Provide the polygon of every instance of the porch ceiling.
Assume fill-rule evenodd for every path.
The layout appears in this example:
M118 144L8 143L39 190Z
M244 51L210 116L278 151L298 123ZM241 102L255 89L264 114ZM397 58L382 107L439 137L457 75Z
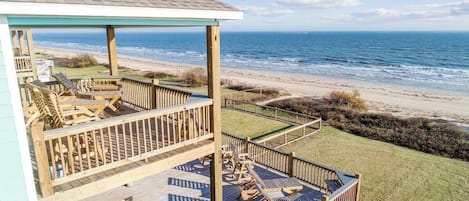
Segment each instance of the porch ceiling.
M87 26L96 27L110 25L119 26L205 26L218 25L218 21L223 20L243 19L243 13L237 9L220 2L212 0L197 0L193 1L185 0L142 0L133 2L121 0L97 1L82 1L74 0L70 1L48 0L9 0L5 1L0 1L0 15L7 15L10 26Z

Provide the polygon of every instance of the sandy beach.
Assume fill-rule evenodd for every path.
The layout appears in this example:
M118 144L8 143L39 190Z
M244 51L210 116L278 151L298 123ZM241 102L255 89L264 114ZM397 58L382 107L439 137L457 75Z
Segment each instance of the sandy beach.
M371 111L380 112L391 113L395 115L407 117L424 117L444 119L451 121L465 124L469 124L469 95L452 94L439 91L425 91L414 88L407 88L388 85L378 85L374 83L365 83L342 80L328 79L320 77L273 72L269 72L229 68L222 67L222 78L235 81L258 86L278 88L286 91L296 97L306 96L315 97L320 97L332 91L349 91L358 90L362 98L366 100L370 107ZM118 62L120 66L141 70L157 71L161 71L175 74L179 74L191 68L204 67L195 65L167 62L119 55ZM54 55L58 57L70 57L84 51L78 51L62 49L41 47L37 47L36 52ZM97 60L101 63L108 63L107 54L95 52L86 52L94 55Z

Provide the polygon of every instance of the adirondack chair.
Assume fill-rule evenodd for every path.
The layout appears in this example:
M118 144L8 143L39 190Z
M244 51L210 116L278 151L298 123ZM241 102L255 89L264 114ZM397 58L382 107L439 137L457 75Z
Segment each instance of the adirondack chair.
M221 148L221 153L223 161L223 164L230 164L232 168L233 166L233 162L232 164L233 158L233 152L229 147L228 145L222 145ZM201 165L205 165L206 162L211 160L212 159L211 155L208 155L201 158L199 158L199 163L200 161Z
M73 82L66 77L63 73L58 73L52 76L64 86L71 95L76 96L80 98L84 98L100 100L108 100L110 104L106 105L112 110L117 112L117 108L114 106L120 98L122 93L118 90L110 91L87 91L83 92L78 89L73 83Z
M229 148L233 153L232 161L233 167L233 173L232 171L233 178L237 179L237 183L238 183L242 182L243 176L247 171L246 167L253 167L253 165L249 157L248 153L239 153L239 149L238 148L235 144L231 143L230 142Z
M60 128L64 127L92 121L99 120L100 118L90 111L83 108L77 108L70 110L63 110L58 103L58 95L51 91L51 90L28 83L25 85L31 93L33 100L45 122L47 122L51 128ZM53 142L53 149L55 153L54 159L56 162L60 160L59 156L64 153L67 159L64 170L69 171L68 164L72 164L71 160L79 160L76 150L86 147L87 142L89 147L93 147L94 143L89 141L85 142L83 134L77 139L71 139L75 142L71 143L79 146L73 147L70 151L65 142L60 143L57 141ZM103 158L103 149L98 146L97 151L100 158ZM90 158L96 155L94 152L89 152ZM86 154L81 154L82 158L86 158Z
M90 110L94 111L95 116L104 116L104 109L108 106L109 102L105 100L95 100L78 98L75 96L62 96L58 94L57 95L57 101L60 107L64 110L72 110L77 108L81 108L83 111ZM38 80L36 80L28 84L30 85L34 85L34 87L48 89L47 86Z
M298 179L292 177L288 178L262 179L253 168L248 166L247 171L251 179L239 184L241 192L239 197L240 197L244 200L254 200L257 196L262 195L264 200L271 201L286 201L293 200L297 197L297 193L303 189L303 185L299 181Z

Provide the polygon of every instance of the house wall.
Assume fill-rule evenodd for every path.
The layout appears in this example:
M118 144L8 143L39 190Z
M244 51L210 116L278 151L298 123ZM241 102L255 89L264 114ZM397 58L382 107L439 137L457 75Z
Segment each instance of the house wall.
M24 123L16 75L9 29L6 16L0 16L0 201L10 201L37 200L34 183L28 145L26 131Z

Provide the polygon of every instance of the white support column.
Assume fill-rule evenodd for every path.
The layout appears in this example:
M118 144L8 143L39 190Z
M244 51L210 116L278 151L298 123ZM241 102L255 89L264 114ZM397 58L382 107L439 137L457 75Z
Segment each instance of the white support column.
M10 190L14 192L2 192L7 189L0 189L0 194L6 193L15 196L27 197L28 200L32 201L37 200L37 196L34 183L30 154L28 143L26 130L22 110L20 95L18 86L11 39L7 16L0 15L0 47L2 54L2 60L0 60L4 65L4 69L0 69L4 71L4 75L0 76L0 81L6 82L8 86L2 86L8 90L9 97L1 97L4 98L10 98L10 100L1 101L0 103L11 103L6 105L0 105L0 107L9 111L0 111L0 112L5 113L13 112L13 115L2 116L2 120L10 121L13 120L16 133L16 139L6 138L12 135L12 133L4 133L0 132L0 142L4 144L13 143L17 143L17 146L7 146L19 150L12 150L19 154L12 154L10 160L16 160L10 162L20 163L22 175L11 175L16 177L15 182L6 184L1 186L6 187L10 185ZM17 174L13 172L5 172L2 174ZM7 166L11 164L1 164ZM23 181L25 185L20 185ZM13 195L18 193L22 193L19 195ZM2 170L8 170L8 167ZM3 178L0 181L2 183ZM6 141L10 139L11 141Z

